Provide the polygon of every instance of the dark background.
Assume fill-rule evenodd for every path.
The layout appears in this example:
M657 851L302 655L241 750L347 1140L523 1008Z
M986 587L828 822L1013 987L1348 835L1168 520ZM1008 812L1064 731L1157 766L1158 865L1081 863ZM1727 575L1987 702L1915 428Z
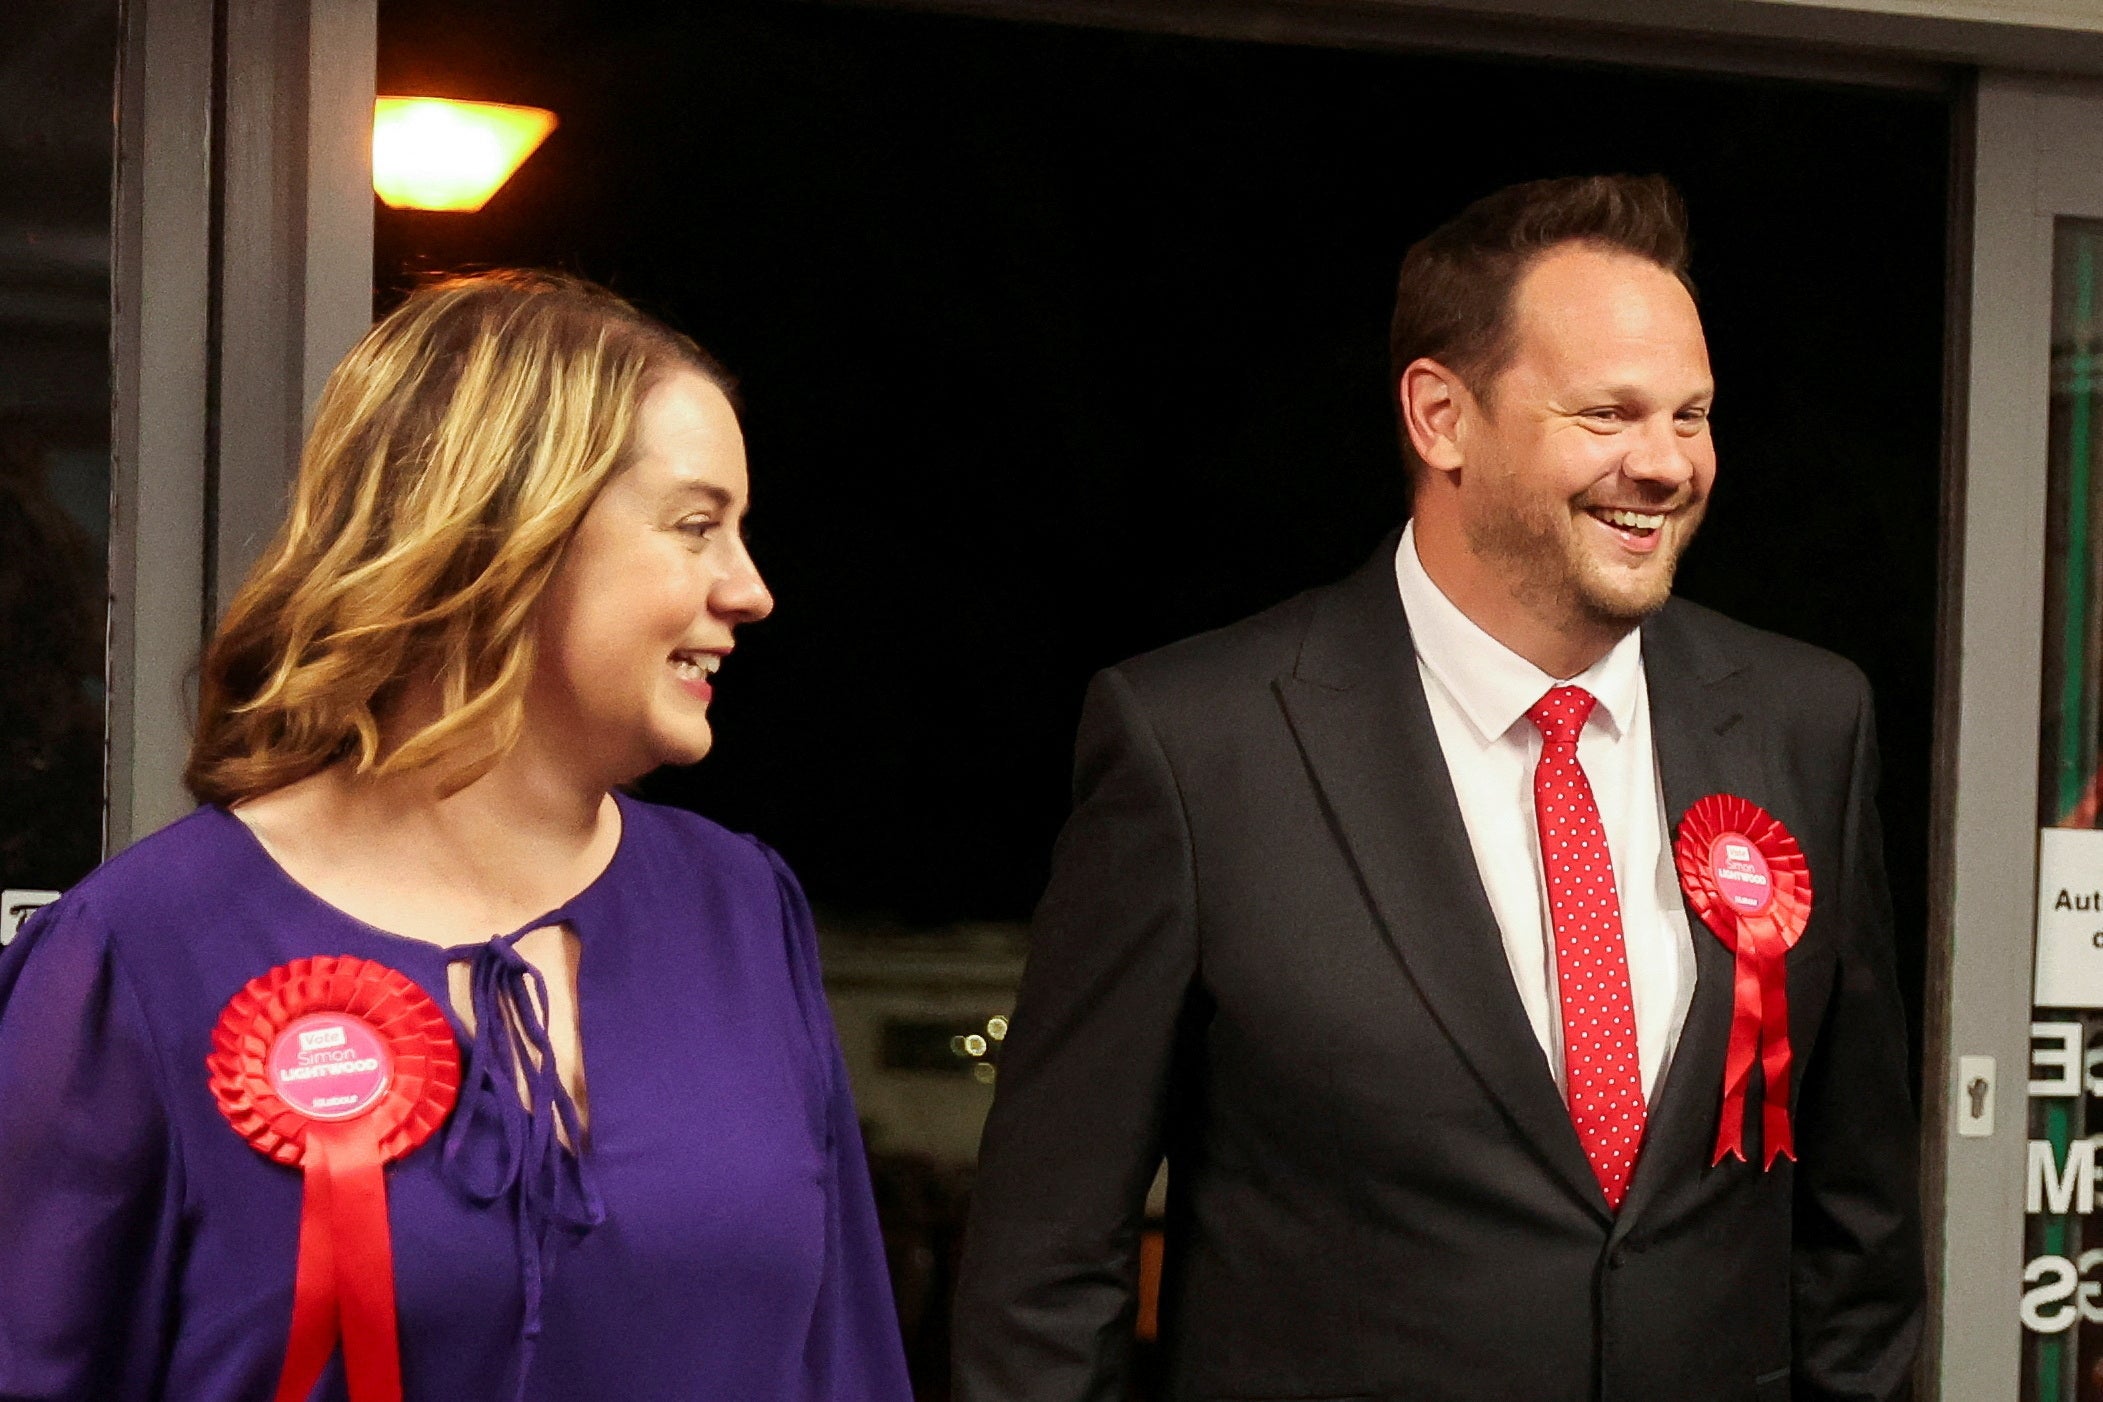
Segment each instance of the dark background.
M718 752L695 771L657 776L648 792L760 834L792 860L822 910L910 925L1026 916L1066 808L1071 738L1087 676L1124 656L1236 618L1352 569L1406 510L1386 385L1385 323L1405 246L1475 196L1522 178L1601 171L1664 172L1687 194L1719 395L1714 422L1722 469L1707 528L1681 574L1684 595L1854 658L1879 692L1891 867L1916 1044L1923 935L1939 495L1948 100L1930 94L1709 76L1203 40L758 0L604 7L575 0L381 0L380 90L531 103L557 110L563 125L481 215L379 214L381 302L421 271L503 263L558 265L607 282L703 341L742 377L755 492L754 550L780 601L774 619L747 632L718 689Z
M755 489L754 549L781 602L774 619L748 631L720 686L718 753L652 791L758 833L787 853L819 901L922 923L1026 914L1064 811L1073 722L1087 675L1126 655L1235 618L1353 568L1406 510L1385 381L1385 324L1401 251L1472 197L1520 178L1594 171L1664 171L1688 196L1715 369L1721 475L1708 527L1681 574L1686 596L1845 653L1868 670L1880 693L1894 876L1910 941L1922 928L1938 496L1947 104L1934 95L1187 39L749 0L698 7L477 0L382 0L380 90L523 101L556 109L563 125L479 216L379 212L379 269L390 295L416 270L514 262L562 266L608 282L704 341L741 377Z
M110 245L113 89L118 33L117 0L0 0L0 347L0 686L0 887L62 890L85 875L100 859L103 833L103 730L110 432Z

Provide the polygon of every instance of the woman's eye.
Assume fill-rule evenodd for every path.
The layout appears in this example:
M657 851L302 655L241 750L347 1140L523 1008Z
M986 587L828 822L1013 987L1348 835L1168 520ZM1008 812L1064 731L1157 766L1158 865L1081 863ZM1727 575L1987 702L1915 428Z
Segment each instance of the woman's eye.
M692 518L679 522L677 529L697 539L704 539L715 529L717 522L707 518Z

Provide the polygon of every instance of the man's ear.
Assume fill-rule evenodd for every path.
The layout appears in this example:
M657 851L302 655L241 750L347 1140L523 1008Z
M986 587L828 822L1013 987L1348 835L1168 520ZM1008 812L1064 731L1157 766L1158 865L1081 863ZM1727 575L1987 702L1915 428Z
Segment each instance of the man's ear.
M1452 472L1464 465L1459 440L1462 415L1475 411L1474 399L1458 375L1435 360L1420 357L1405 368L1397 385L1401 418L1417 457L1431 470Z

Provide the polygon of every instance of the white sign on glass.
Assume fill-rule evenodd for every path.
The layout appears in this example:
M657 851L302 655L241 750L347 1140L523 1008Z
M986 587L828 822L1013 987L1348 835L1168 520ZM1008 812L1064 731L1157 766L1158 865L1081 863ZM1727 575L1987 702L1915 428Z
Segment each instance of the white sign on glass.
M2039 1007L2103 1009L2103 830L2046 828L2040 831L2036 951L2033 1001Z
M31 914L43 906L56 901L60 895L58 891L12 888L0 892L0 948L10 943Z

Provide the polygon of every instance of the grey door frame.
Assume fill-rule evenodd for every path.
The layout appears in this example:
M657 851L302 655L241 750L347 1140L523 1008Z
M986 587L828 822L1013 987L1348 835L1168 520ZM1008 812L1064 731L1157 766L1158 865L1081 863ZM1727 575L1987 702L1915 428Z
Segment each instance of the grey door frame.
M2018 7L2003 0L804 0L816 4L844 4L1301 45L1429 50L1915 87L1939 82L1960 68L2103 77L2103 9L2087 0L2034 0Z
M180 777L189 737L188 676L209 627L281 516L305 418L329 369L370 322L372 237L370 146L376 27L374 0L129 0L123 10L113 251L114 379L106 851L114 851L189 810Z
M1951 480L1937 777L1939 937L1931 950L1925 1156L1935 1314L1924 1375L1942 1402L2012 1402L2019 1389L2025 1164L2036 887L2054 223L2059 216L2103 218L2103 85L1985 73L1970 103L1967 296L1957 394L1963 410ZM1962 1138L1951 1118L1960 1056L1992 1056L1996 1064L1993 1136Z

